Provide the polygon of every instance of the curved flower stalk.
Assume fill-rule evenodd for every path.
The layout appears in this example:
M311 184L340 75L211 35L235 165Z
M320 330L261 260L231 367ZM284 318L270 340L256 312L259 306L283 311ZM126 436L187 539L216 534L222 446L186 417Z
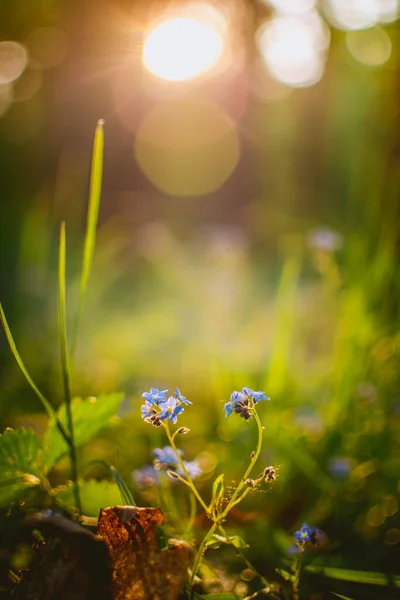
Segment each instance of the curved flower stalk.
M167 396L168 390L159 391L156 387L142 394L146 404L141 406L142 418L156 427L164 426L170 446L153 450L154 464L154 470L166 469L169 476L185 484L190 490L211 520L212 524L201 543L197 552L194 562L190 582L193 583L206 548L213 539L214 534L219 530L222 536L216 536L225 543L233 544L245 562L249 566L248 560L244 557L237 543L235 537L231 538L224 529L223 524L230 510L242 501L248 493L263 483L271 484L276 479L276 469L272 466L265 467L260 475L254 479L249 478L261 453L263 428L256 408L261 400L270 401L263 391L256 391L244 386L241 391L234 391L224 407L226 417L236 414L248 421L254 417L257 426L258 436L255 451L251 452L249 464L226 507L222 503L224 493L223 474L214 481L212 501L208 504L200 494L195 485L193 480L202 473L195 461L188 462L183 460L181 450L176 447L175 439L178 434L186 434L190 431L184 427L180 427L172 433L170 429L170 423L175 424L187 406L193 404L176 388L175 396ZM265 584L265 580L253 569Z

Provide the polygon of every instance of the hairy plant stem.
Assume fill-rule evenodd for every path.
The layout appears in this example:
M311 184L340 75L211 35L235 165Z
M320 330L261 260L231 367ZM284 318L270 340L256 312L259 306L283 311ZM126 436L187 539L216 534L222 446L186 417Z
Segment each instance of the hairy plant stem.
M297 555L295 569L294 567L293 589L293 600L299 600L299 588L300 580L301 568L302 564L303 552L300 550Z
M197 490L189 474L185 465L177 448L175 444L174 438L175 436L171 434L168 422L163 422L164 427L170 444L174 451L178 460L180 466L187 480L187 484L190 488L198 501L202 507L203 507L207 514L209 514L209 508Z
M231 509L231 508L237 504L247 495L249 488L245 488L243 495L239 495L245 486L245 482L249 477L258 459L261 452L262 444L262 440L263 428L259 417L255 409L253 413L257 424L258 432L258 437L256 450L246 471L243 476L230 500L221 515L222 519L224 519Z
M222 513L218 516L213 516L210 510L198 492L186 468L174 441L176 433L171 434L168 422L163 423L167 434L168 439L176 455L180 465L187 479L186 483L208 515L213 520L213 524L203 539L197 553L194 561L190 583L192 584L199 568L206 546L208 540L218 528L228 541L229 537L221 524L233 506L239 503L248 494L249 490L247 487L242 494L240 494L259 457L262 446L262 440L263 428L259 417L255 409L253 413L257 424L258 432L258 437L256 450L252 458L249 466L244 474L233 495ZM251 564L241 552L238 552L245 562L259 577L265 586L269 585L265 579L253 568Z
M189 583L193 586L193 583L200 565L203 555L205 551L208 540L209 540L219 526L219 520L216 520L210 528L204 537L197 552L194 562L190 579Z

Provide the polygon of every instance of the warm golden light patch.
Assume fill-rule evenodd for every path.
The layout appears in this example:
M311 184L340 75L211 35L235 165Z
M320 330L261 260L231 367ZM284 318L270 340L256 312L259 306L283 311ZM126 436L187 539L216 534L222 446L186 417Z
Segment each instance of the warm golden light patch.
M205 194L215 191L226 181L233 171L239 158L239 142L234 123L226 112L216 103L203 99L186 98L178 101L161 103L152 108L140 123L135 140L135 156L141 169L157 188L170 195L181 196L193 196Z
M180 81L190 79L197 76L206 71L216 63L223 53L224 43L222 36L212 24L196 18L188 17L180 17L167 20L157 25L146 37L143 50L143 63L150 72L163 79L174 81Z

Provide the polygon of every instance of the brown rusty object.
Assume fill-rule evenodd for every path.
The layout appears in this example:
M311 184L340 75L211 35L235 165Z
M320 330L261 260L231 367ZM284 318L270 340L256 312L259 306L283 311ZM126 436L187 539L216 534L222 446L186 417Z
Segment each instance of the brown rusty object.
M189 545L184 542L170 540L168 549L160 549L157 531L164 521L163 512L158 508L139 508L128 506L116 506L101 510L99 515L98 534L108 547L112 572L112 592L113 600L177 600L187 580L187 574L192 558L192 551Z

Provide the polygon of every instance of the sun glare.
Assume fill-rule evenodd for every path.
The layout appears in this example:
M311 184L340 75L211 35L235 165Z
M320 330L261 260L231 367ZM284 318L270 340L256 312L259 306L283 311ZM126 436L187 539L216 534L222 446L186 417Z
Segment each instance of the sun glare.
M202 20L186 17L167 20L156 26L146 37L143 50L143 63L150 72L163 79L174 81L180 81L193 78L210 69L218 60L222 54L224 46L223 38L214 26Z

